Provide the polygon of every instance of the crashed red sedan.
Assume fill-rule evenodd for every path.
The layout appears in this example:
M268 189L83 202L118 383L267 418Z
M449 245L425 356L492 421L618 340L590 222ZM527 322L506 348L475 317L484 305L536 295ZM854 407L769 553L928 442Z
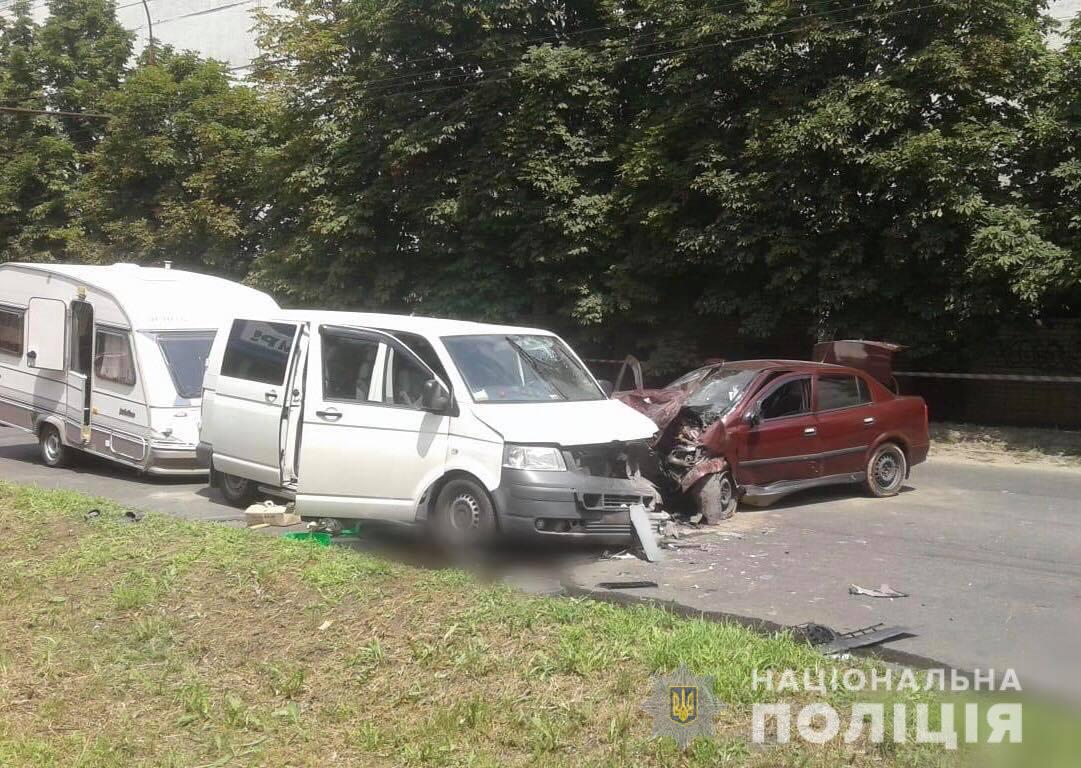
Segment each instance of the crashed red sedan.
M756 360L717 363L697 369L661 389L640 389L613 395L653 419L660 429L653 445L656 461L651 474L667 499L689 499L708 523L733 515L739 500L763 505L795 491L825 485L862 482L874 496L891 496L898 493L912 466L926 460L929 444L926 403L920 398L896 395L865 371L837 365L792 360Z

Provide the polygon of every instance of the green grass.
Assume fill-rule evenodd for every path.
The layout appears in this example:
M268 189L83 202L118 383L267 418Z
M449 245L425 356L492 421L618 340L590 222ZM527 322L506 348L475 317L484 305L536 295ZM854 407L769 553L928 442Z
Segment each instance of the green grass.
M423 571L340 548L325 549L210 524L192 524L153 514L136 524L124 522L121 510L100 500L0 483L0 754L1 766L354 766L626 766L918 766L950 763L935 746L836 744L820 747L797 743L765 748L750 744L750 705L786 695L751 690L752 669L811 669L832 663L785 636L765 638L734 625L682 619L656 608L625 608L589 601L525 596L503 587L480 585L462 571ZM683 664L715 679L715 693L727 706L718 720L716 739L698 741L684 753L669 740L653 738L641 705L652 691L651 676ZM82 515L91 506L102 508L102 517L84 522ZM843 705L844 694L829 694L829 700Z

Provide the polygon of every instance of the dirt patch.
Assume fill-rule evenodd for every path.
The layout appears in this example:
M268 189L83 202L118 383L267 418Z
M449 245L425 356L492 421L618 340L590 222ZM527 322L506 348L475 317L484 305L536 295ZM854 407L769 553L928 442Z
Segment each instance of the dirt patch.
M985 463L1028 464L1077 468L1081 468L1081 432L1049 429L1013 427L995 427L945 422L930 424L931 455L935 457L966 459Z

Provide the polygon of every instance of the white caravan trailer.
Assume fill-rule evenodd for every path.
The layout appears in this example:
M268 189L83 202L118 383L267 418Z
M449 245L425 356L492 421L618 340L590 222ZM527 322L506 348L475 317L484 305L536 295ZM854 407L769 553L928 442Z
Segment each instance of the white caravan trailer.
M558 336L544 330L412 316L298 310L242 314L220 331L207 365L199 450L212 464L211 480L232 504L247 505L261 491L296 499L296 512L305 518L375 519L416 524L430 521L448 539L482 538L497 530L512 534L631 542L631 506L652 507L657 493L637 472L656 427L649 419L609 396L576 355Z
M205 362L216 332L226 316L245 311L274 311L278 305L267 295L232 281L184 271L124 264L100 266L8 263L0 265L0 423L28 430L38 435L45 464L59 466L74 448L155 474L205 473L195 454Z

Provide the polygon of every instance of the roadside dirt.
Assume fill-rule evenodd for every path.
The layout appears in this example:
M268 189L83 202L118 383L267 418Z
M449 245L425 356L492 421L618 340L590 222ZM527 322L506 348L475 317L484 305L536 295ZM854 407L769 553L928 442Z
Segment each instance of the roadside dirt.
M983 463L1022 464L1081 468L1081 432L1038 428L994 427L944 422L930 424L931 458L964 459Z

